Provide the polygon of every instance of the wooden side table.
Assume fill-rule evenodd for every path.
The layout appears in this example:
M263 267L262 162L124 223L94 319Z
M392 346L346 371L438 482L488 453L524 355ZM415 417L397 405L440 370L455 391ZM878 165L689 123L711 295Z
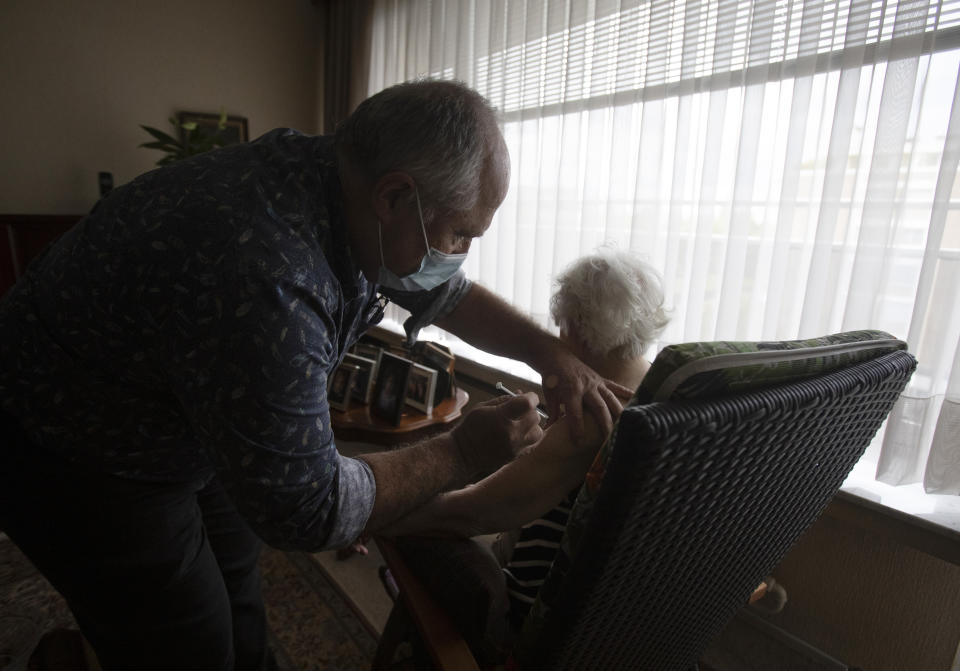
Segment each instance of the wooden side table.
M452 424L461 416L463 407L467 404L469 397L468 392L457 388L455 396L445 400L435 407L430 417L411 408L403 412L399 425L395 425L388 421L371 414L369 405L357 405L346 411L330 409L331 421L336 439L348 441L365 442L388 446L414 442L452 428Z

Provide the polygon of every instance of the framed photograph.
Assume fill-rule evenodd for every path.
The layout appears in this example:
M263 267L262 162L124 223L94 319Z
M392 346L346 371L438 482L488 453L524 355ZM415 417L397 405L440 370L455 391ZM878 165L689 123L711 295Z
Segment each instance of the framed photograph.
M438 372L437 377L434 396L434 407L455 394L455 385L454 368L455 356L446 348L436 343L430 342L425 342L420 352L420 362Z
M352 353L364 358L371 359L375 362L378 360L380 352L382 348L376 345L365 343L356 343L353 348Z
M349 353L344 356L344 363L349 363L355 365L358 370L352 389L351 399L362 404L370 404L376 379L376 369L377 363L375 359L368 358Z
M383 351L377 365L376 382L370 410L374 414L395 424L399 424L405 403L406 391L409 378L414 363L408 359Z
M428 415L432 414L434 395L437 377L437 371L419 364L414 364L409 376L406 393L406 404L423 412Z
M350 402L352 390L355 384L356 378L359 368L355 365L344 361L333 373L328 384L327 397L330 407L344 411L348 410Z
M438 344L431 342L426 342L423 347L421 355L426 363L439 370L445 370L452 374L453 372L455 358L453 354Z
M213 135L217 133L221 114L211 113L199 113L182 111L177 114L178 124L192 122L197 124L197 132L201 135ZM227 116L225 129L223 131L223 137L227 145L240 143L248 141L248 125L246 117L234 116ZM181 128L181 141L184 141L185 130Z

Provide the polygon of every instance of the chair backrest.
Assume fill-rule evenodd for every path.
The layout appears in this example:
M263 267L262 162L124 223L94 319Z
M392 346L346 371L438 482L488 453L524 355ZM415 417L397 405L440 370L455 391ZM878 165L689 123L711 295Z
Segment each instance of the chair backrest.
M688 671L710 643L833 497L893 406L915 367L915 360L890 335L871 332L853 339L879 341L871 352L855 344L825 361L816 351L814 372L799 373L796 362L785 367L793 372L738 386L739 391L702 399L641 403L625 409L603 452L602 486L591 486L591 474L582 489L557 559L526 621L512 660L520 669L640 669Z

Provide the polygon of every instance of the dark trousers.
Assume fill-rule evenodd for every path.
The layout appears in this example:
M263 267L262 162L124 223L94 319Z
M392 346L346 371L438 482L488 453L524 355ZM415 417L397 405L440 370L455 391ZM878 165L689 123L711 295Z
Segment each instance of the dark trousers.
M257 562L262 544L234 508L218 481L164 484L133 481L78 467L27 442L17 423L0 415L0 527L66 599L83 633L96 652L104 671L119 669L157 669L238 670L269 668L266 640L266 623Z

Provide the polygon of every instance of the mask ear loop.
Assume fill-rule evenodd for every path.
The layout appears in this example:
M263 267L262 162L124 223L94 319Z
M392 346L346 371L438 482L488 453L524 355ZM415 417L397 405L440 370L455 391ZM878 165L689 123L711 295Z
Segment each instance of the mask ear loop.
M421 227L428 256L431 256L431 250L425 229L424 219L423 217L420 200L417 188L415 184L415 196ZM382 254L382 242L381 244L381 256Z
M382 236L382 223L378 218L378 236L379 250L381 261L381 267L386 267L383 253Z

